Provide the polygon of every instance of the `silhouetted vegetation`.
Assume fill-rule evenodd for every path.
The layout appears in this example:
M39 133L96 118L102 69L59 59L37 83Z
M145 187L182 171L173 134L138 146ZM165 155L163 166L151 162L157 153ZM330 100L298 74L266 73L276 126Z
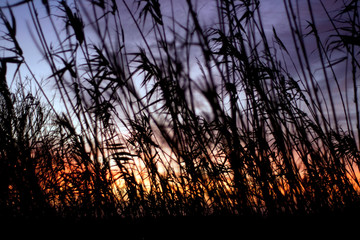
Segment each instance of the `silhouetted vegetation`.
M359 208L360 126L360 100L358 95L360 22L358 1L337 1L331 11L321 0L299 2L284 0L283 7L287 17L289 32L285 42L275 25L271 30L264 27L261 2L257 0L236 1L218 0L211 1L214 23L204 24L201 9L191 0L183 1L181 19L173 1L169 1L165 16L160 0L129 1L62 1L37 2L46 11L40 12L34 1L24 1L20 7L27 7L31 17L32 37L44 59L42 63L51 70L45 86L30 65L17 38L15 11L19 6L15 3L3 7L0 12L3 42L0 75L0 213L2 217L57 217L63 219L94 219L207 216L252 216L311 215L346 211ZM329 23L326 30L319 27L315 7ZM16 69L12 77L6 70L11 64ZM54 85L56 91L49 91Z

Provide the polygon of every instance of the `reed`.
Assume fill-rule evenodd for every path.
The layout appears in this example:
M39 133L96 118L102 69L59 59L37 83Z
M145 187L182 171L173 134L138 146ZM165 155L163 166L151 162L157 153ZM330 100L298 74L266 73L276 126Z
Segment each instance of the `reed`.
M0 211L3 216L55 216L67 219L112 219L120 216L135 219L147 217L184 216L254 216L309 215L358 209L359 195L359 169L360 119L357 87L359 42L357 36L359 25L359 7L356 0L337 3L338 9L330 11L323 1L316 2L308 1L302 6L288 0L282 1L288 22L290 40L283 41L275 25L272 30L264 27L261 2L256 0L246 1L213 0L215 24L207 26L202 23L202 13L194 1L186 0L183 18L178 18L174 0L169 2L168 14L163 14L163 2L156 0L147 0L130 3L126 1L58 1L42 1L46 10L46 18L52 28L44 30L34 1L25 1L35 30L34 40L52 72L48 79L57 89L56 105L29 67L27 58L17 40L15 10L17 4L4 6L0 13L4 29L3 41L12 47L2 49L9 57L1 58L0 85L1 118L0 125L1 143L0 148ZM6 64L18 65L12 81L19 83L17 92L8 86ZM330 24L326 36L319 27L314 8L323 12ZM21 69L27 69L31 74L30 87L22 84ZM135 46L128 38L135 33L139 36ZM63 20L63 30L54 21ZM56 42L49 42L49 36L56 37Z

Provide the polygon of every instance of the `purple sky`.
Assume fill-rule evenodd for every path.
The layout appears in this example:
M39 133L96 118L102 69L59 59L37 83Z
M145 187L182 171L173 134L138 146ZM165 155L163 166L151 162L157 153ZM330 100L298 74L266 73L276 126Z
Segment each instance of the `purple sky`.
M50 70L35 44L30 34L32 32L36 34L32 24L27 5L25 4L13 8L16 18L18 31L17 36L19 42L23 49L25 58L38 80L45 79L52 74ZM288 49L291 55L295 55L291 36L289 32L288 22L284 8L283 0L261 0L261 7L262 19L270 40L272 33L272 27L275 27L278 34ZM142 46L141 38L128 12L123 6L122 1L118 0L119 11L123 22L126 40L129 49L136 49L137 46ZM216 25L217 17L215 1L205 0L198 0L193 2L197 9L203 25L208 26ZM330 24L320 4L320 0L312 0L313 8L320 33L324 41L329 35ZM45 8L40 0L34 0L34 2L42 23L41 23L47 37L48 44L52 43L57 46L57 41L47 17ZM320 86L324 87L321 77L321 73L316 68L320 68L319 61L316 51L316 47L310 38L306 46L311 57L313 72L318 75L318 82ZM185 0L173 0L176 18L180 22L185 21L186 17L187 5ZM307 26L305 21L309 19L306 3L306 0L293 1L298 3L300 7L299 13L303 21L303 27ZM163 15L171 17L171 0L160 0ZM334 0L327 0L325 1L330 12L337 7ZM95 43L97 39L95 35L89 34L89 40ZM63 29L62 21L56 22L59 32ZM130 7L136 8L136 5L131 0L127 0ZM52 7L51 9L52 13L60 13L59 9ZM26 69L22 69L22 74L31 77ZM53 86L50 81L45 87L51 90ZM85 31L91 32L91 25L86 25ZM0 56L7 56L8 52L1 51ZM9 65L9 75L14 70ZM343 91L346 91L345 84L342 84ZM87 1L81 0L84 5L88 4ZM10 1L12 5L19 1ZM4 40L0 40L0 44L4 44ZM72 1L68 1L69 5L72 6ZM50 0L51 6L55 4ZM151 34L149 36L150 41L151 43ZM336 4L341 4L339 0Z
M17 35L19 43L23 47L24 53L26 58L31 58L30 65L35 68L38 68L42 58L29 33L31 30L36 35L35 30L32 25L31 18L26 4L24 4L13 8L14 13L16 18L18 31ZM287 28L285 12L283 11L282 4L283 6L282 0L261 0L264 21L267 28L271 31L271 27L274 25L278 30L279 35L286 37ZM202 24L210 26L216 23L217 14L215 7L215 1L203 0L197 0L193 3L199 10L202 21ZM140 41L136 41L139 36L132 21L125 8L120 8L121 13L125 22L124 26L127 27L126 32L126 36L130 42L135 45L140 44ZM49 40L48 42L55 41L55 37L52 33L53 31L46 16L46 10L40 0L34 0L39 15L42 20L42 25L45 30L49 28L49 32L46 33ZM180 20L186 18L186 0L176 0L173 1L176 11L176 18ZM171 16L170 0L160 0L162 11L165 16ZM51 11L56 14L60 12L58 9L52 6ZM130 4L134 1L128 0L129 6L136 8L136 4ZM12 3L21 2L21 0L9 1ZM64 26L60 26L61 22L59 22L59 31ZM42 75L41 71L36 71L37 73ZM122 6L121 1L118 0L120 6ZM6 6L6 4L0 4L0 6ZM70 6L72 1L68 1ZM32 29L28 29L29 25ZM4 53L1 53L4 57Z
M291 42L290 38L289 29L285 12L283 5L283 0L261 0L261 11L264 24L270 35L272 32L272 25L276 28L278 34L285 44ZM30 56L35 59L31 61L29 63L35 67L40 63L36 59L41 59L39 52L35 46L29 32L28 26L32 26L31 20L26 3L17 7L13 8L16 17L18 29L18 40L24 49L25 56ZM202 24L210 26L217 23L216 22L217 15L215 7L215 1L203 0L195 0L194 4L197 8L202 20ZM123 2L118 0L122 17L125 24L126 37L135 45L140 43L136 29L125 8L121 8ZM329 27L329 23L325 14L322 10L318 0L312 1L314 9L317 15L316 18L320 30L322 30L324 34ZM50 26L46 14L45 7L42 5L40 0L35 0L34 2L40 17L43 21L43 28L51 30L47 33L47 37L51 43L54 37L51 33L53 31ZM181 23L181 19L186 19L186 0L176 0L173 1L176 11L175 16ZM170 0L160 0L162 12L164 16L171 16ZM309 19L306 8L306 0L299 0L299 4L301 8L301 16L304 20ZM323 1L328 3L330 9L334 9L335 5L333 0ZM59 13L59 10L54 7L51 8L52 13ZM130 4L134 1L128 0L129 6L136 8L136 4ZM11 1L11 3L20 2L20 0L15 1ZM59 29L63 28L59 23ZM70 6L72 1L68 1ZM36 32L33 28L32 32ZM88 1L82 0L84 2Z
M26 4L24 4L13 8L16 17L18 32L18 40L24 51L25 57L32 60L28 62L32 67L40 69L41 61L42 58L29 33L31 31L36 34L34 29L32 26L31 18ZM264 24L270 35L272 32L272 25L276 28L278 34L286 45L286 43L290 42L290 36L288 33L289 29L285 12L283 6L283 0L261 0L261 11ZM217 23L216 22L217 15L215 7L215 1L203 0L197 0L193 3L197 8L201 17L202 24L210 26ZM126 37L131 44L137 45L142 44L138 41L139 35L125 8L120 8L121 14L125 24ZM53 31L46 16L46 10L39 0L34 1L44 29L50 29L46 34L50 42L55 41L55 37L52 33ZM186 19L186 11L187 5L185 0L176 0L173 1L176 11L175 16L181 23L181 19ZM313 1L315 12L319 14L317 18L320 29L325 31L329 24L324 13L317 1ZM171 16L170 0L160 0L162 12L164 16ZM301 14L304 19L308 18L305 7L304 8ZM51 11L56 14L60 12L58 9L52 6ZM128 0L129 6L136 8L136 4L130 4L134 1ZM300 0L300 6L307 2L304 0ZM45 77L41 71L34 71ZM118 1L119 6L122 6L122 0ZM60 26L61 22L59 22L59 31L64 26ZM20 0L15 1L11 1L11 3L20 2ZM324 2L333 2L332 0L328 0ZM333 4L329 4L330 7L335 5ZM72 1L68 1L70 6ZM28 29L29 25L32 29ZM91 27L87 26L87 30Z

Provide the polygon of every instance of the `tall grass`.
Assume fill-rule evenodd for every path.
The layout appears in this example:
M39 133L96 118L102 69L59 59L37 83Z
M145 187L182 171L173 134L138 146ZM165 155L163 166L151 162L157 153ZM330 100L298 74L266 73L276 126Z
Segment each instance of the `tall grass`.
M307 1L303 7L289 0L283 0L291 41L282 41L278 29L264 29L261 1L240 1L214 0L216 22L209 27L202 23L202 11L195 6L195 1L186 0L185 18L179 19L172 0L167 15L163 14L162 2L154 0L132 2L124 1L43 1L49 28L44 30L34 0L25 2L32 19L34 39L51 71L49 81L57 87L56 105L32 71L17 39L15 11L17 6L6 5L0 12L4 30L3 40L13 47L2 48L9 57L1 58L0 94L1 98L0 211L3 216L39 216L48 215L79 219L88 218L108 218L119 216L134 218L167 216L250 215L273 216L284 214L314 214L357 208L359 199L359 159L360 129L359 98L357 93L359 12L357 1L345 1L337 4L338 9L330 11L322 1ZM326 37L318 26L314 7L322 11L330 23ZM19 82L17 93L8 87L6 64L18 65L12 81ZM31 73L30 88L23 83L20 70L25 68ZM137 36L136 48L129 38L132 34ZM58 20L63 20L63 29L59 29Z

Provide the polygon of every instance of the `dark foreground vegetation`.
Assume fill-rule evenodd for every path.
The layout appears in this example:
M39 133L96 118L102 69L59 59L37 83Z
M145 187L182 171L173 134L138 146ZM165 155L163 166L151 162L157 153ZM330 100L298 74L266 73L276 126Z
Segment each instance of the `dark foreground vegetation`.
M59 221L102 223L116 222L135 226L171 222L193 226L216 219L224 225L240 222L254 223L298 217L299 222L310 217L330 221L326 216L355 216L360 206L359 186L360 102L357 90L359 76L360 22L358 1L297 1L285 0L281 3L285 18L281 20L289 30L287 36L276 27L267 28L263 20L262 1L252 0L241 1L219 0L209 1L213 23L206 22L197 1L113 1L28 1L3 5L0 12L2 41L0 81L0 217L12 221ZM18 40L16 12L21 6L29 12L32 37L43 57L41 64L50 71L47 79L40 79ZM182 12L173 5L181 2ZM323 27L324 17L328 24Z

